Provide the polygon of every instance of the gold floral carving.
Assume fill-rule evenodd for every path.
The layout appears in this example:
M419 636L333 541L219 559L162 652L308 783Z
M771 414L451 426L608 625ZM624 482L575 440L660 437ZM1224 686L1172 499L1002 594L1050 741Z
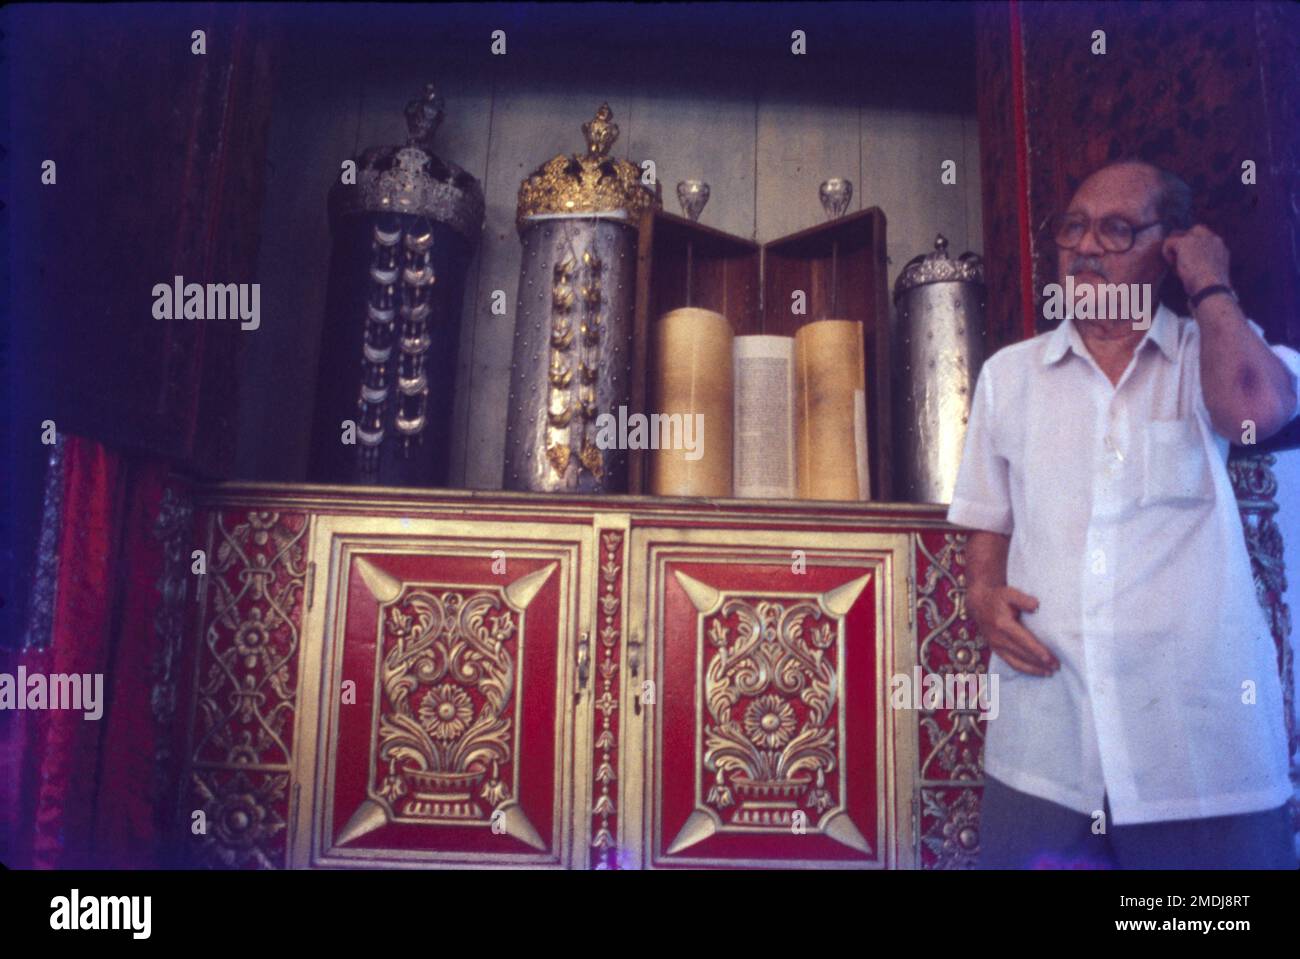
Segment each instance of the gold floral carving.
M296 694L296 666L300 645L300 619L305 578L305 516L258 510L251 511L213 516L215 542L204 583L205 606L194 701L194 738L190 748L190 797L205 814L209 829L200 845L200 861L210 865L282 867Z
M400 817L418 820L482 819L512 795L510 782L500 774L512 761L513 727L509 707L514 691L514 661L507 644L517 632L517 620L499 596L485 592L470 594L448 591L436 595L419 589L408 592L404 600L387 608L383 623L384 654L380 678L384 697L379 726L378 757L388 768L376 794L400 809Z
M843 680L837 669L843 649L844 618L872 578L869 573L819 595L796 597L732 596L676 570L673 574L698 612L704 669L702 700L697 712L698 734L703 744L700 778L696 806L665 851L673 856L717 833L728 831L788 831L798 817L808 816L808 829L870 856L872 846L846 811L843 792L844 744L838 734L838 704Z
M407 585L394 597L387 581L367 571L358 559L364 582L381 597L380 702L377 727L373 731L375 767L367 799L354 813L335 841L343 845L390 822L430 824L488 824L499 820L505 832L538 849L547 847L515 800L517 652L511 648L517 642L525 608L556 567L554 563L503 588L471 590Z
M210 587L217 593L212 605L213 616L205 632L206 668L198 690L199 734L193 757L198 762L211 756L210 747L217 746L225 765L285 764L292 760L287 738L292 728L295 695L290 675L299 647L299 608L305 576L302 539L306 528L287 530L276 513L251 511L246 521L227 532L219 516L216 524L222 537L209 573ZM238 569L236 577L222 575Z
M600 567L601 591L599 603L601 623L598 635L601 644L598 670L601 680L601 693L594 706L601 716L594 746L597 751L595 782L598 790L592 810L594 820L592 841L595 868L612 868L615 858L613 823L616 816L615 785L617 779L615 757L617 738L614 717L617 707L618 641L620 633L621 582L619 561L622 551L623 534L618 531L606 531L600 537L606 553ZM640 691L632 690L631 695L638 695Z
M783 602L734 598L724 602L719 613L705 621L705 639L716 651L708 660L705 682L706 709L704 767L714 775L705 803L719 811L737 807L729 820L734 825L790 828L793 815L803 804L819 815L837 803L824 777L837 768L837 739L831 712L837 697L837 678L830 651L838 639L838 625L825 619L815 600Z
M934 857L932 868L969 868L977 861L979 847L980 807L979 793L973 788L944 788L926 787L919 790L921 812L926 822L934 824L926 831L923 842Z
M983 733L976 708L967 710L918 710L919 737L922 747L916 771L918 787L916 812L924 867L939 869L968 868L977 860L979 845L979 804L977 791L983 780L982 763ZM918 661L924 674L974 673L987 668L987 647L969 615L965 571L967 534L944 532L916 536L918 579L916 587L917 649Z
M283 866L281 855L273 851L274 844L283 837L286 825L282 812L287 806L288 772L260 773L250 771L196 770L192 771L192 792L204 814L206 830L198 838L200 860L208 865L226 868L249 868L274 869Z
M919 626L918 656L923 670L943 675L951 673L967 674L981 671L985 646L970 620L966 605L965 556L966 534L944 534L944 543L937 552L931 553L920 539L917 547L928 562L922 580L918 583L916 603ZM919 712L921 725L930 735L931 747L921 758L919 771L924 779L942 781L981 780L983 733L977 721L980 710L975 708L951 711L951 726L945 730L933 709Z

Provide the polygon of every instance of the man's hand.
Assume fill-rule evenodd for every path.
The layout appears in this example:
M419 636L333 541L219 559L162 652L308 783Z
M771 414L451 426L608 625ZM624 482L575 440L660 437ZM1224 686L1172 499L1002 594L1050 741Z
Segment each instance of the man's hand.
M1200 370L1204 402L1212 425L1219 435L1237 444L1262 442L1280 430L1293 418L1297 399L1291 375L1284 362L1249 328L1243 311L1233 296L1210 296L1193 309L1201 340ZM1229 286L1229 251L1221 238L1200 223L1185 232L1175 232L1165 239L1161 252L1174 267L1189 297L1217 284Z
M1202 224L1198 224L1186 231L1174 231L1165 240L1162 246L1162 254L1176 271L1186 293L1191 296L1212 285L1230 285L1229 264L1229 252L1223 240Z
M1050 652L1019 620L1021 611L1034 612L1039 604L1037 599L1009 586L995 586L991 587L971 586L968 591L968 606L981 632L995 652L1017 670L1039 676L1050 676L1058 670L1060 664Z

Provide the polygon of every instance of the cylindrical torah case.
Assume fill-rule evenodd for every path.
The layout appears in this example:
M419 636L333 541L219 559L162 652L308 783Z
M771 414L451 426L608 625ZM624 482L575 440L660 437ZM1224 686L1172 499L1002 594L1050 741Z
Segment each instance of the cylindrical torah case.
M899 498L911 502L950 503L961 458L974 387L985 354L984 331L985 290L981 257L969 251L955 260L949 258L946 239L939 234L933 252L912 258L900 274L894 288L897 321L894 390L894 416L896 480Z
M587 142L586 154L554 157L523 181L518 197L517 224L523 247L518 290L503 477L504 489L528 491L619 492L627 489L627 453L621 428L629 416L637 229L642 212L661 205L657 183L653 193L642 184L639 166L608 155L619 132L608 106L603 104L593 120L582 126Z
M432 140L443 115L443 101L431 85L405 108L410 137L405 145L367 149L357 161L354 184L342 178L330 191L330 216L333 239L325 323L318 373L312 464L312 479L373 485L445 486L465 275L482 227L485 200L478 181L459 167L432 154Z

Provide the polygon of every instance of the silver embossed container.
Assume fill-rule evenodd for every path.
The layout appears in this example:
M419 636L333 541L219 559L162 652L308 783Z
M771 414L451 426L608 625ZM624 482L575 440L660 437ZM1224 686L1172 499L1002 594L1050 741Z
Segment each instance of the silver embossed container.
M428 487L447 486L456 367L466 277L484 220L484 194L476 178L433 151L433 138L444 116L444 100L431 84L406 105L407 141L368 149L355 159L355 183L338 176L329 194L332 241L322 341L319 355L311 472L312 481L372 485Z
M637 229L641 214L659 203L658 186L653 193L641 184L639 166L608 156L618 131L605 104L583 129L588 144L586 154L555 157L524 180L520 188L517 222L523 248L518 291L503 478L506 490L565 492L622 492L628 487L627 454L618 426L625 422L630 395L635 292Z
M894 286L896 321L894 368L894 460L897 498L911 502L950 503L959 467L976 379L985 356L984 325L985 290L981 257L969 252L956 259L949 258L946 239L939 234L932 253L915 257L904 267Z

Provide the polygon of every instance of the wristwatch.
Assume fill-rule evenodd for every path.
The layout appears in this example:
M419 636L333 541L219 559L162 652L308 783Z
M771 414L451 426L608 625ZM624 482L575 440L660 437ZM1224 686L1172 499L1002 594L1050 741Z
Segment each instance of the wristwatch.
M1195 294L1189 297L1189 303L1192 309L1197 308L1201 302L1210 296L1219 293L1224 293L1230 296L1235 302L1239 302L1237 295L1230 286L1222 284L1213 284L1199 291Z

